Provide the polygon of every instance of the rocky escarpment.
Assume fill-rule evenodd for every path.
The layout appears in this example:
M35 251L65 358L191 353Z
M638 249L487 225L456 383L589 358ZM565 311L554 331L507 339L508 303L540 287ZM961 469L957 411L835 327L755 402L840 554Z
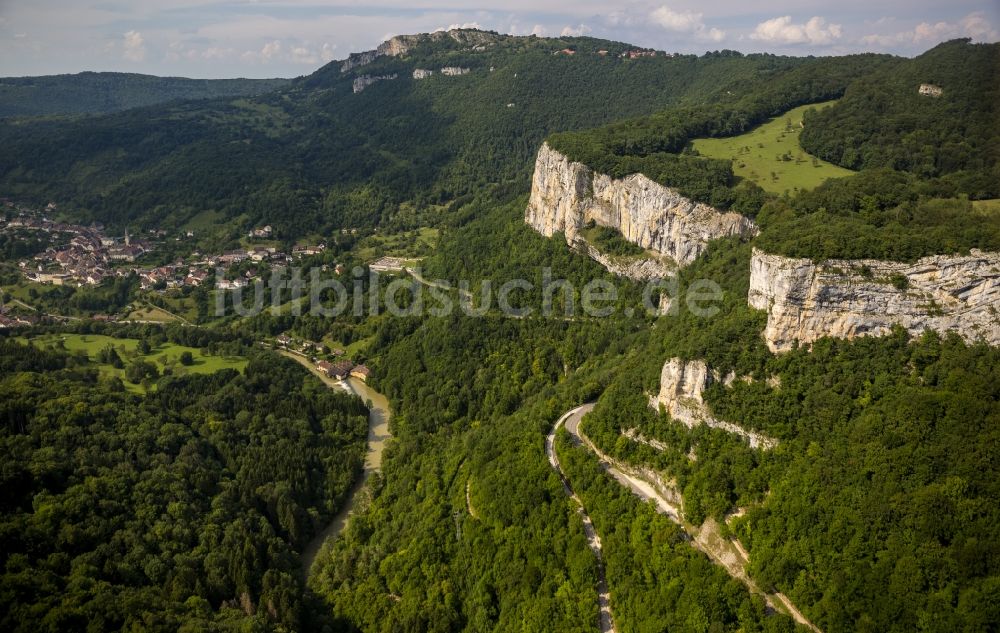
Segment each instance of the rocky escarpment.
M1000 253L986 253L975 250L965 256L929 256L911 264L876 260L829 260L816 264L807 259L790 258L766 253L755 249L752 258L748 305L768 312L768 321L763 335L772 351L786 351L796 343L808 344L824 336L847 338L865 335L885 335L898 323L914 335L929 329L942 333L955 332L968 341L982 340L992 345L1000 345Z
M557 232L564 232L568 243L572 245L581 240L580 232L589 221L618 230L625 239L641 247L670 258L680 266L690 263L704 250L710 240L733 235L750 236L757 232L753 221L737 213L720 211L708 205L690 200L674 189L659 184L639 173L618 180L596 172L581 163L571 161L544 143L537 156L525 221L543 235L550 236Z
M662 279L672 275L676 268L672 261L664 261L659 258L647 257L641 258L616 256L601 252L598 248L583 240L579 240L576 245L583 249L587 255L602 265L611 273L638 281L645 281L655 279Z
M453 30L411 35L401 35L393 37L380 44L376 49L352 54L341 64L341 73L345 73L355 68L369 64L383 56L394 57L404 55L417 45L424 43L436 42L449 38L453 40L462 46L474 50L482 50L505 36L473 29L451 29Z
M356 94L360 93L368 87L378 82L386 80L393 80L397 78L399 74L395 74L378 76L363 75L355 78L352 85L353 93Z
M691 428L702 424L740 436L747 440L752 448L770 449L777 445L778 441L760 433L745 429L735 423L719 420L712 415L704 401L702 395L705 388L720 380L718 372L710 371L705 361L698 360L686 362L678 358L672 358L665 363L661 371L660 392L650 399L650 406L657 409L662 405L670 417ZM735 377L729 376L724 382L729 385Z

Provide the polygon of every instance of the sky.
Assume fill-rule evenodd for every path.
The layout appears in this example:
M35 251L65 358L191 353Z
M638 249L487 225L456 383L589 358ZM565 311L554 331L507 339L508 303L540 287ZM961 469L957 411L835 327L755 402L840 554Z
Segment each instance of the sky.
M236 77L291 77L308 74L328 61L343 59L351 52L371 49L392 35L468 26L521 35L586 35L623 41L670 52L696 53L724 49L797 55L832 55L866 50L912 56L950 38L969 37L976 41L1000 41L1000 0L771 0L763 3L744 0L668 0L607 2L600 0L368 0L364 2L325 2L318 0L0 0L0 77L99 71L115 71L207 78Z

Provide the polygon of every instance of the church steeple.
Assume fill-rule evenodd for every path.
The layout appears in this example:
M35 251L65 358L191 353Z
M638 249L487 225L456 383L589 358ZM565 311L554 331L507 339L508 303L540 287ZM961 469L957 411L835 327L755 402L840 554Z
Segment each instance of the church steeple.
M127 228L126 226L124 238L125 247L130 246L130 238L129 233Z

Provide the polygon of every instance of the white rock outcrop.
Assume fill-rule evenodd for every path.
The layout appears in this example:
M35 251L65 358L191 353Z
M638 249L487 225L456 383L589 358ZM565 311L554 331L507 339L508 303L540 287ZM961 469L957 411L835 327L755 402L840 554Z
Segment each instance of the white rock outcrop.
M397 78L398 74L393 74L389 75L375 76L363 75L354 79L352 86L354 95L363 91L368 87L378 82L386 80L393 80Z
M658 184L640 173L617 179L595 172L584 164L572 161L544 143L537 156L525 221L543 235L550 236L557 232L564 232L569 245L576 243L583 228L589 221L618 230L626 240L674 260L680 266L688 264L701 254L710 240L733 235L751 236L756 234L757 228L751 220L735 212L722 212L708 205L690 200L674 189Z
M764 335L770 349L775 352L786 351L796 342L808 344L824 336L847 338L866 335L886 335L896 323L916 335L929 328L940 333L955 332L968 341L982 340L991 345L1000 345L1000 253L985 253L973 249L969 255L935 256L925 257L912 264L877 260L827 260L815 265L811 260L778 256L755 249L752 258L748 302L751 307L767 311L768 319Z
M712 415L704 401L702 395L705 388L720 380L718 373L709 369L705 361L699 360L686 362L678 358L671 358L662 367L659 393L650 399L650 406L656 410L662 405L665 411L674 419L691 428L702 424L734 434L746 439L752 448L770 449L777 445L778 441L763 434L745 429L735 423L719 420Z
M383 42L376 49L351 54L348 58L341 63L341 73L345 73L355 68L369 64L383 56L394 57L406 55L411 49L423 43L436 42L449 38L468 50L484 50L489 46L503 39L520 39L509 36L505 36L473 29L453 29L446 31L437 31L429 33L395 36Z

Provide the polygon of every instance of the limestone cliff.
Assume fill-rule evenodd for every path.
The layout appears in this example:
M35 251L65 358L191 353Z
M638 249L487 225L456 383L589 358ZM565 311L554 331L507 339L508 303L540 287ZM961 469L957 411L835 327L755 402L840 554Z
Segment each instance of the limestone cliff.
M992 345L1000 345L1000 253L985 253L974 250L968 256L927 256L912 264L875 260L829 260L816 264L807 259L788 258L755 250L752 255L749 306L768 311L768 320L764 335L771 351L787 351L796 342L808 344L823 336L849 338L865 335L884 335L897 323L916 335L929 328L941 333L954 331L968 341L983 340Z
M718 373L710 370L705 362L701 360L685 362L678 358L672 358L665 363L662 369L659 394L651 398L650 406L657 409L661 404L667 413L674 419L691 428L702 424L741 436L746 439L752 448L770 449L777 445L778 441L760 433L745 429L735 423L719 420L712 415L702 397L704 389L713 383L720 380Z
M486 47L507 36L499 35L474 29L454 29L446 31L438 31L431 33L395 36L381 43L376 49L352 54L341 63L341 72L345 73L355 68L369 64L383 56L393 57L405 55L414 47L423 43L436 42L449 38L465 48L475 50L482 50Z
M757 232L753 221L737 213L720 211L708 205L692 201L673 189L659 184L639 173L618 180L595 172L585 165L572 161L544 143L537 156L525 221L543 235L550 236L562 230L571 245L578 241L581 229L590 221L617 230L629 241L663 256L669 257L680 266L689 264L703 251L710 240L731 235L751 236Z
M357 94L363 91L368 87L378 82L386 80L393 80L397 78L399 74L395 74L378 76L362 75L355 78L352 85L353 93Z

